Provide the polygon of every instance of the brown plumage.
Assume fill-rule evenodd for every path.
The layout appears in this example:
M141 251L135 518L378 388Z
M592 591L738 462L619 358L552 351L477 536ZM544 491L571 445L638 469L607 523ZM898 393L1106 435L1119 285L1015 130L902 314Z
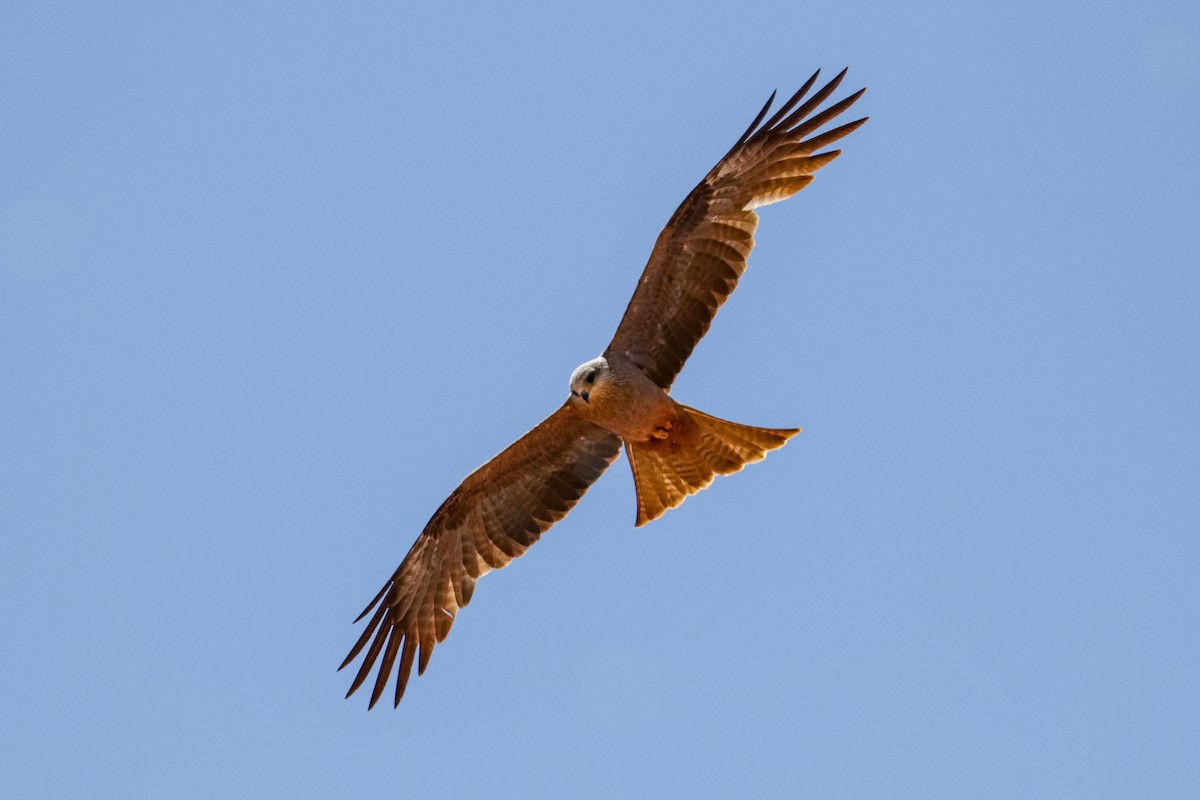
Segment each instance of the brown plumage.
M759 218L752 209L790 197L812 181L814 172L837 157L841 150L813 154L863 125L864 117L808 139L802 138L838 116L864 93L862 89L814 116L808 117L837 87L845 75L845 69L800 106L819 73L815 73L766 123L759 127L774 99L773 93L745 134L685 199L659 235L641 279L605 355L619 353L631 358L663 389L669 388L721 305L732 292L745 269Z
M620 439L576 414L567 403L488 463L471 473L440 507L390 580L355 621L376 610L341 667L345 667L371 641L368 651L347 695L359 688L382 653L370 705L380 698L398 653L400 662L394 702L400 702L414 661L418 657L418 675L425 670L434 645L446 637L456 612L470 601L476 580L491 570L501 568L520 555L569 510L618 455Z
M678 207L658 238L642 276L611 343L601 356L576 368L570 380L571 397L547 419L466 478L434 514L390 580L355 621L372 616L339 670L366 651L347 696L357 690L377 667L369 706L375 706L395 668L394 704L403 696L413 665L423 674L434 646L446 637L458 610L470 601L477 578L517 557L568 512L625 446L633 471L637 496L637 526L653 520L711 483L715 475L731 474L780 447L800 430L759 428L721 420L675 402L666 392L744 271L758 223L757 207L788 198L811 182L814 172L837 157L841 151L816 152L861 126L865 117L810 137L855 102L864 89L814 114L841 82L845 70L805 101L817 74L765 122L774 93L741 138Z
M680 405L667 437L650 439L644 442L624 441L634 478L637 501L637 515L635 526L639 527L663 515L667 510L677 507L689 496L707 487L717 475L727 475L740 471L745 465L762 460L768 451L781 447L801 429L768 429L732 423Z

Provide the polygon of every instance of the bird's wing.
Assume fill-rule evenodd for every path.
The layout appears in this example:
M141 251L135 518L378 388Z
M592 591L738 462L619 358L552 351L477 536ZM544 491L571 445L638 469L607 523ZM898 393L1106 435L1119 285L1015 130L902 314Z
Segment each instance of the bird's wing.
M447 636L457 611L469 602L477 579L491 570L502 568L519 556L556 522L563 518L619 453L620 439L583 418L567 403L490 461L469 475L432 517L390 580L356 620L375 612L341 667L345 667L371 642L347 696L358 690L378 660L379 665L370 701L372 707L384 690L398 655L399 665L394 704L399 704L416 657L419 675L424 672L434 646Z
M840 155L840 150L814 153L843 137L866 121L866 117L806 139L853 104L865 90L861 90L818 113L813 113L837 87L845 74L844 70L805 102L804 96L818 78L816 74L764 124L774 93L745 133L680 205L660 234L640 280L615 335L604 354L619 354L637 363L658 386L669 388L698 341L704 336L716 312L735 287L746 266L759 216L752 209L788 198L810 183L814 172Z

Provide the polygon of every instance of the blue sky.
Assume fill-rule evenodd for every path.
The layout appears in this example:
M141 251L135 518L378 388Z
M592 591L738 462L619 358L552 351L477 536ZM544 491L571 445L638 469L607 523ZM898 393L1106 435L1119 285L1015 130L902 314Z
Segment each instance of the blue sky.
M999 798L1194 797L1200 782L1200 275L1200 9L1193 3L742 3L477 4L23 4L6 9L0 33L0 617L3 633L0 770L10 796L361 796ZM794 90L813 69L846 67L870 121L800 196L765 210L747 275L673 389L682 402L744 423L805 428L788 447L637 531L629 467L620 459L572 513L521 560L487 578L397 712L341 699L351 676L334 671L359 630L350 624L457 481L561 403L571 370L607 344L658 231L676 205L742 131L771 89Z

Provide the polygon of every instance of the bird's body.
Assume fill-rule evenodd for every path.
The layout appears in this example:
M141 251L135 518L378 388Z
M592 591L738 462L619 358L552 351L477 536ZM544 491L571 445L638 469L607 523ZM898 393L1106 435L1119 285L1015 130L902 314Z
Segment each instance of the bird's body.
M618 356L607 358L601 356L580 366L572 375L570 405L586 419L615 434L625 442L646 442L668 430L679 414L678 406L665 391L646 376L644 372L628 359Z
M716 474L729 474L765 456L767 451L781 446L800 429L769 429L740 425L704 415L675 401L666 391L648 378L642 368L626 357L615 355L594 359L578 367L571 377L569 406L586 419L621 439L633 469L638 506L637 527L646 524L708 485Z
M423 673L435 645L446 637L458 610L470 602L477 578L519 556L572 507L625 446L635 481L638 526L657 518L712 482L713 476L734 473L785 443L800 430L761 428L724 421L678 403L669 393L674 379L744 271L759 219L754 209L792 196L811 181L814 172L840 155L840 151L815 152L861 126L863 118L810 137L859 98L861 90L817 113L818 106L838 87L845 70L806 100L816 74L765 123L772 97L739 140L680 205L662 231L614 337L602 355L578 367L570 376L570 397L556 412L464 480L437 510L396 571L360 616L372 615L342 667L367 650L347 696L357 690L379 663L369 705L374 706L396 667L395 704L401 700L414 662Z

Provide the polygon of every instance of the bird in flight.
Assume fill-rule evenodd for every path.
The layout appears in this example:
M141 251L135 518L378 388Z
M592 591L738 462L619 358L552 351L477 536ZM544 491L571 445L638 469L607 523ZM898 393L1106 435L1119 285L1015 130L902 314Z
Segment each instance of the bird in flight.
M654 520L710 484L715 476L734 473L783 445L800 430L760 428L724 421L676 402L669 394L674 379L746 268L759 218L754 209L791 197L812 181L814 172L839 156L840 150L820 151L865 123L866 117L817 133L861 97L864 89L818 111L844 78L845 69L806 100L819 70L764 123L775 97L774 92L742 136L676 210L662 230L615 335L602 355L581 365L570 375L568 400L545 420L463 480L430 519L397 569L356 621L372 615L339 670L367 650L346 697L354 693L378 666L368 707L379 701L399 657L393 704L399 706L414 664L424 673L435 645L445 639L458 611L470 602L477 579L520 556L570 510L624 447L634 475L638 527Z

